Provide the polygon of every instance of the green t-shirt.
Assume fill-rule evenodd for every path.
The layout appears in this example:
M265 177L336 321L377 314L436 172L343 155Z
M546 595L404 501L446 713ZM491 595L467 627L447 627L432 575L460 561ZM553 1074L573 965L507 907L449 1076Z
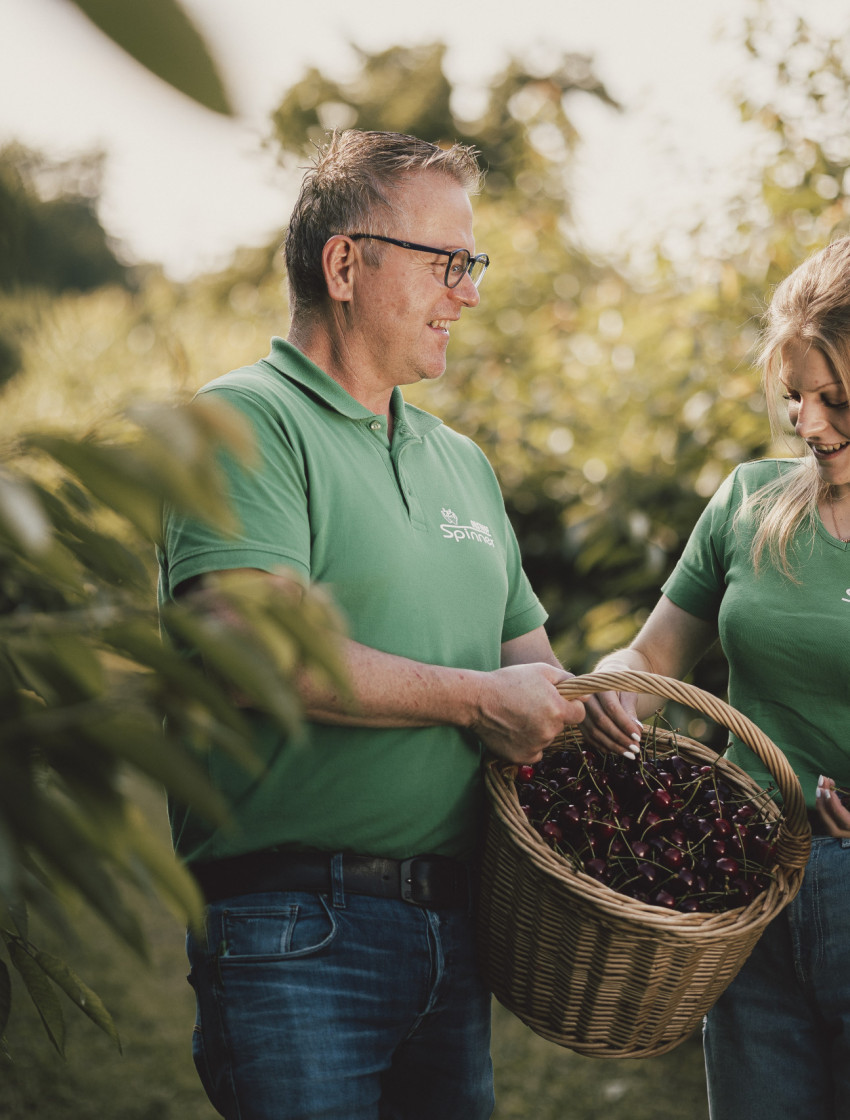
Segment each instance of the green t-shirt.
M799 528L788 550L796 583L765 560L757 576L749 556L754 527L746 516L732 529L732 520L744 497L795 465L795 460L770 459L737 467L715 494L697 524L679 562L662 590L675 604L699 618L716 623L729 667L729 702L762 729L784 753L800 781L808 804L813 805L818 775L829 775L842 787L850 787L850 546L831 537L819 519L814 527ZM763 786L776 784L750 749L733 738L727 755Z
M326 588L342 612L351 638L369 647L432 664L492 671L500 665L501 643L540 627L547 617L526 579L495 474L477 446L430 415L405 403L398 388L393 393L394 438L388 441L385 418L368 411L296 349L277 337L267 359L219 378L200 390L236 407L252 423L260 461L249 468L225 459L230 500L242 527L232 540L195 521L167 513L160 564L160 599L169 599L182 581L209 572L249 566L271 572L286 569ZM373 729L308 722L300 738L286 742L266 718L252 712L257 748L267 767L258 781L215 752L209 758L211 778L233 804L235 831L212 830L198 815L173 806L172 825L176 849L189 860L214 858L283 844L401 858L424 853L468 855L478 841L482 805L481 748L477 738L454 727Z

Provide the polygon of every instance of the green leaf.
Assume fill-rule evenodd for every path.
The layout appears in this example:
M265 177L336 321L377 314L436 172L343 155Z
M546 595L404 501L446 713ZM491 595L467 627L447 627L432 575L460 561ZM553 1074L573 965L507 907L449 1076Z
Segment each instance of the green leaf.
M170 612L168 614L168 625L197 650L208 670L224 681L226 686L250 699L254 705L271 715L285 731L291 732L299 725L301 718L300 703L292 685L280 672L267 651L249 634L212 618L196 617L189 612Z
M127 519L151 540L159 539L161 524L159 497L152 489L145 465L130 447L100 444L41 433L31 433L27 440L29 445L42 450L74 473L87 488L103 503Z
M144 4L135 0L71 0L96 26L146 68L175 88L211 110L226 115L233 115L232 107L214 62L200 34L175 0L145 0Z
M127 805L127 821L131 831L131 842L134 851L154 880L157 887L179 905L180 918L196 930L202 929L205 904L199 888L194 878L187 869L175 856L172 850L161 843L138 808L132 805Z
M163 734L162 729L151 716L145 713L120 712L110 713L99 719L86 721L80 728L80 734L88 741L103 750L132 764L135 769L150 776L184 804L191 805L211 821L225 826L229 817L224 797L212 787L203 769L187 754L176 751Z
M144 959L147 954L146 942L139 920L127 906L102 863L104 853L88 836L66 807L54 798L49 800L38 792L17 784L12 788L4 788L2 809L12 828L44 862L85 898L89 904L118 935Z
M113 1041L120 1053L122 1049L119 1035L112 1018L99 996L72 971L65 961L47 952L32 947L32 956L36 963L43 971L72 1001L87 1016Z
M12 963L20 975L41 1019L42 1023L49 1038L59 1053L64 1057L65 1037L65 1021L55 989L45 973L39 966L21 942L15 939L8 939L7 946Z
M72 633L55 631L51 633L37 633L30 637L16 637L8 641L7 652L21 675L21 679L26 685L51 703L72 703L102 695L105 685L104 672L98 657L87 641Z
M138 589L148 589L149 579L147 570L139 557L122 543L89 525L53 493L37 486L39 497L64 545L85 567L90 575L95 574L111 583L121 586L129 584Z
M0 469L0 532L5 532L15 544L28 554L36 554L44 552L49 547L51 539L51 528L47 516L28 482Z

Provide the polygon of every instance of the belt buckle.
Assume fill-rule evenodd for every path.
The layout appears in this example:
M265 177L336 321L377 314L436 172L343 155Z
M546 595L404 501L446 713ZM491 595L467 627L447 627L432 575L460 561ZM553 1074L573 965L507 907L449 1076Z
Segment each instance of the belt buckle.
M415 897L415 886L413 874L413 864L420 862L419 857L414 857L400 862L400 893L402 900L410 904L418 906L422 906L424 904Z
M400 861L400 895L403 901L424 908L440 909L449 906L458 906L462 900L462 890L455 861L441 856L421 856ZM422 878L417 878L414 868L416 864L426 864L429 868ZM445 874L441 880L433 881L438 868L445 872L451 871L452 875L449 880ZM468 880L465 887L468 891Z

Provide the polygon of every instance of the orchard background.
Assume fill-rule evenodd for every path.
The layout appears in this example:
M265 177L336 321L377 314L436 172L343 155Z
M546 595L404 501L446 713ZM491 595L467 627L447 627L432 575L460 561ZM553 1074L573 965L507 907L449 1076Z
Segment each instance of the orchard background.
M288 332L280 238L238 251L224 271L177 284L155 263L129 267L111 243L98 215L101 155L61 163L13 145L0 151L0 676L0 933L10 961L0 969L0 1019L5 1037L0 1082L0 1114L44 1120L210 1118L188 1054L193 1001L184 977L181 924L197 912L197 897L169 863L161 787L211 796L175 746L150 758L146 746L162 714L180 712L197 745L217 740L239 751L242 735L205 689L155 653L153 507L164 495L220 518L204 482L216 439L240 440L223 419L177 410L205 380L266 354L270 336ZM303 164L329 107L350 126L410 131L430 140L475 143L489 172L476 206L476 241L493 259L479 306L454 331L447 376L405 394L481 444L497 471L533 584L548 608L553 647L573 672L587 671L601 654L633 637L708 497L736 463L768 453L793 454L792 441L773 447L752 354L758 320L773 285L808 254L850 228L850 39L817 36L801 19L790 31L758 3L742 14L740 112L757 132L751 182L738 198L724 201L728 231L723 241L694 227L686 265L659 251L639 274L624 259L591 257L569 236L570 180L578 141L569 113L577 98L611 99L586 58L567 54L547 75L516 58L493 83L485 110L476 122L455 118L441 43L362 54L361 73L345 85L315 70L304 74L270 115L268 140L291 169ZM537 1038L499 1007L493 1020L499 1118L705 1116L700 1044L693 1039L670 1055L640 1063L583 1059ZM311 657L333 673L332 608L320 601L286 618L250 652L258 680ZM205 48L175 5L163 3L187 62L167 78L218 112L229 107ZM671 713L682 731L720 747L723 738L695 712ZM694 683L723 695L726 667L718 654L699 665ZM283 725L299 717L293 695L277 702L260 684L258 702L274 706ZM156 71L158 62L120 26L105 29Z

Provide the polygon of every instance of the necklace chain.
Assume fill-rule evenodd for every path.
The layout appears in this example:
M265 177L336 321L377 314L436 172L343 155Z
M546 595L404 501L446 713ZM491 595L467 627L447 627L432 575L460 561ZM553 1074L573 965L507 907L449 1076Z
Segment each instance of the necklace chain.
M828 491L828 497L832 519L835 530L835 534L838 540L845 544L850 543L850 537L844 537L842 536L838 526L835 510L835 502L830 488ZM839 502L845 500L842 497Z

